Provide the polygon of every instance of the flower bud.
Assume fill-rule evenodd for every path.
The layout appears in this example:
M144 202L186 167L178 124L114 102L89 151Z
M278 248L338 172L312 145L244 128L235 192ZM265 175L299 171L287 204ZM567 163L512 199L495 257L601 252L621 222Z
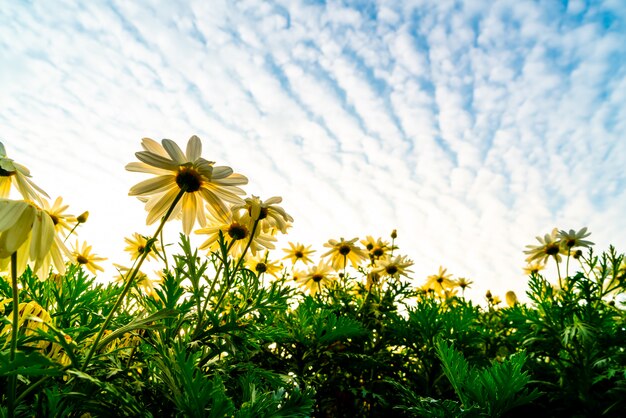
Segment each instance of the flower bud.
M80 224L85 223L87 220L89 216L89 212L87 211L85 211L85 212L78 216L77 218L77 222Z
M398 238L397 237L397 231L398 230L394 229L391 234L391 238L394 239Z

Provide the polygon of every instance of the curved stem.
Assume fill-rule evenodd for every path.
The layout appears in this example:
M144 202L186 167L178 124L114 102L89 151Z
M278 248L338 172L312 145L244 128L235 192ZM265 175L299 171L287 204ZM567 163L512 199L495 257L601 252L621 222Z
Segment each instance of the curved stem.
M17 340L19 324L19 294L17 284L17 254L15 251L11 256L11 272L13 305L12 316L12 329L10 351L10 363L14 363L17 346ZM9 379L8 413L9 417L13 417L15 414L15 401L17 381L17 374L12 374Z
M147 243L145 249L138 260L135 268L130 271L126 280L126 284L111 310L107 316L98 333L88 353L84 363L81 369L84 372L88 365L103 335L106 328L112 320L113 316L122 303L126 295L130 290L133 284L134 280L138 273L140 268L150 251L149 250L156 240L163 228L165 223L184 194L187 188L181 188L181 189L163 218L157 230L152 237Z

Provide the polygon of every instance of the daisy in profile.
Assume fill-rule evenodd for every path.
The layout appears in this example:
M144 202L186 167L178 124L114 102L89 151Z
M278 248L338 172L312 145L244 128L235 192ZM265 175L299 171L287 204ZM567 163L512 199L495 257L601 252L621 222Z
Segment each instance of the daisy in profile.
M311 296L314 296L324 288L328 286L336 280L336 276L334 276L332 267L324 262L319 262L321 263L310 268L305 275L298 280L299 284L307 290Z
M282 250L288 254L282 259L289 259L294 267L298 261L302 261L302 263L306 264L313 263L312 259L310 258L311 254L315 252L315 250L311 250L311 245L305 247L302 243L295 243L289 242L290 249L289 247Z
M144 272L138 271L134 278L134 282L137 288L143 291L147 295L151 296L154 298L158 298L158 295L155 290L155 285L158 285L162 280L153 280L148 277ZM124 284L128 278L128 276L130 269L127 267L114 263L113 266L119 271L119 275L115 277L116 281L120 283Z
M292 217L286 213L284 209L276 204L283 202L281 197L272 197L263 202L258 196L254 196L245 199L243 204L234 205L232 209L234 211L241 209L246 210L241 218L252 226L257 219L259 222L258 228L264 232L269 232L277 230L284 234L287 232L287 229L293 221Z
M127 244L124 250L130 253L132 260L137 260L142 255L146 252L148 239L138 233L133 233L132 237L125 237L124 239ZM157 260L156 252L155 249L158 244L158 241L155 241L152 245L148 252L147 258L151 258Z
M355 245L357 238L347 241L345 241L343 237L338 241L332 239L325 243L324 246L331 249L322 255L322 257L330 257L330 262L332 266L336 271L343 270L347 267L347 263L350 262L355 269L358 268L359 263L367 258L367 255L364 250Z
M535 262L530 263L526 266L523 269L524 273L527 275L535 274L544 269L545 269L545 265L544 263L535 261Z
M440 265L438 273L434 275L428 276L427 280L422 289L431 289L438 294L443 295L448 290L453 289L456 285L455 281L451 279L452 274L446 274L447 270Z
M104 272L104 269L96 263L107 260L106 258L100 257L92 253L92 247L85 242L80 246L77 240L72 253L76 262L77 263L82 266L89 270L92 274L97 275L96 271Z
M5 269L8 265L12 255L16 254L18 275L22 273L30 262L33 271L42 278L47 278L52 263L61 274L65 271L65 262L64 257L70 254L60 238L56 233L53 221L47 213L30 201L17 201L5 199L0 199L0 268Z
M183 232L188 236L196 221L202 226L206 225L204 202L211 213L218 217L228 216L229 205L241 203L245 192L238 186L247 184L247 177L234 173L230 167L221 166L215 167L213 162L201 157L202 146L199 138L194 135L189 140L184 153L173 140L163 139L161 144L147 137L142 140L143 150L135 154L140 161L129 163L126 167L127 171L142 172L157 176L141 182L130 188L129 195L149 198L146 207L148 212L147 224L151 224L163 217L175 202L178 195L184 190L183 196L174 208L170 218L175 219L178 214L182 212Z
M0 141L0 198L8 198L12 186L16 188L24 200L30 200L42 205L43 200L41 196L48 198L50 197L32 181L30 171L24 166L7 157L6 151L3 144Z

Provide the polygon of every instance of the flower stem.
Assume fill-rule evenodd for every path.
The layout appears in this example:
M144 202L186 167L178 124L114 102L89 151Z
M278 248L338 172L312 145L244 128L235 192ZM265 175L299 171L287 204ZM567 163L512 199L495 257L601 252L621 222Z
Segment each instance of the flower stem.
M17 340L19 323L19 294L17 284L17 254L15 251L11 256L11 268L12 290L13 303L12 318L12 328L10 352L10 363L14 363L17 346ZM14 417L15 413L15 401L17 381L17 374L12 374L9 378L8 415L10 417Z
M147 243L145 249L138 260L135 268L129 271L126 281L125 286L105 320L100 329L88 353L84 363L81 369L84 372L88 365L107 327L110 323L115 313L122 303L125 297L132 287L134 280L147 256L150 252L150 249L156 240L163 228L166 222L176 206L186 191L185 187L183 186L163 218L157 230L152 237Z

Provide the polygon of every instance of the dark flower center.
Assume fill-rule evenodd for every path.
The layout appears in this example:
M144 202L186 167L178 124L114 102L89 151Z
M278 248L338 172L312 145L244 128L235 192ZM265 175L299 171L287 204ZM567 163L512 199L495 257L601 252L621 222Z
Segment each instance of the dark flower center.
M384 252L383 248L380 247L376 247L372 252L373 255L377 257L381 257L384 253Z
M559 245L557 244L550 244L546 246L545 252L547 255L551 255L553 256L559 253Z
M176 176L176 181L177 185L181 188L186 187L186 192L190 193L195 192L201 188L202 182L202 177L198 171L195 168L186 166L181 166Z
M255 268L258 273L265 273L267 270L267 266L265 263L259 262L256 266Z
M59 219L56 215L48 213L48 214L50 217L52 221L55 226L59 223Z
M338 251L339 251L340 254L345 256L350 253L351 249L349 245L344 244L340 246Z
M441 284L444 280L444 278L440 276L441 277L438 277L436 281L437 281L437 283Z
M82 265L83 264L88 264L89 262L89 260L83 256L82 255L78 255L76 258L77 262Z
M569 249L570 248L576 245L576 240L574 239L569 239L566 241L566 245Z
M389 275L393 275L397 273L399 270L397 266L393 265L390 265L386 267L386 271Z
M369 243L366 245L366 249L369 251L371 251L374 247L375 246L371 243Z
M3 177L8 177L14 175L15 175L16 172L14 171L10 171L4 170L4 169L0 167L0 176Z
M145 250L145 247L141 245L137 247L137 250L139 254L143 254Z
M248 235L248 229L244 226L237 223L232 223L227 231L229 235L233 240L240 240L246 238Z
M321 274L315 274L311 277L314 282L318 283L323 280L324 276Z
M299 258L303 258L304 256L303 252L299 251L295 251L294 254L295 257L299 259Z

